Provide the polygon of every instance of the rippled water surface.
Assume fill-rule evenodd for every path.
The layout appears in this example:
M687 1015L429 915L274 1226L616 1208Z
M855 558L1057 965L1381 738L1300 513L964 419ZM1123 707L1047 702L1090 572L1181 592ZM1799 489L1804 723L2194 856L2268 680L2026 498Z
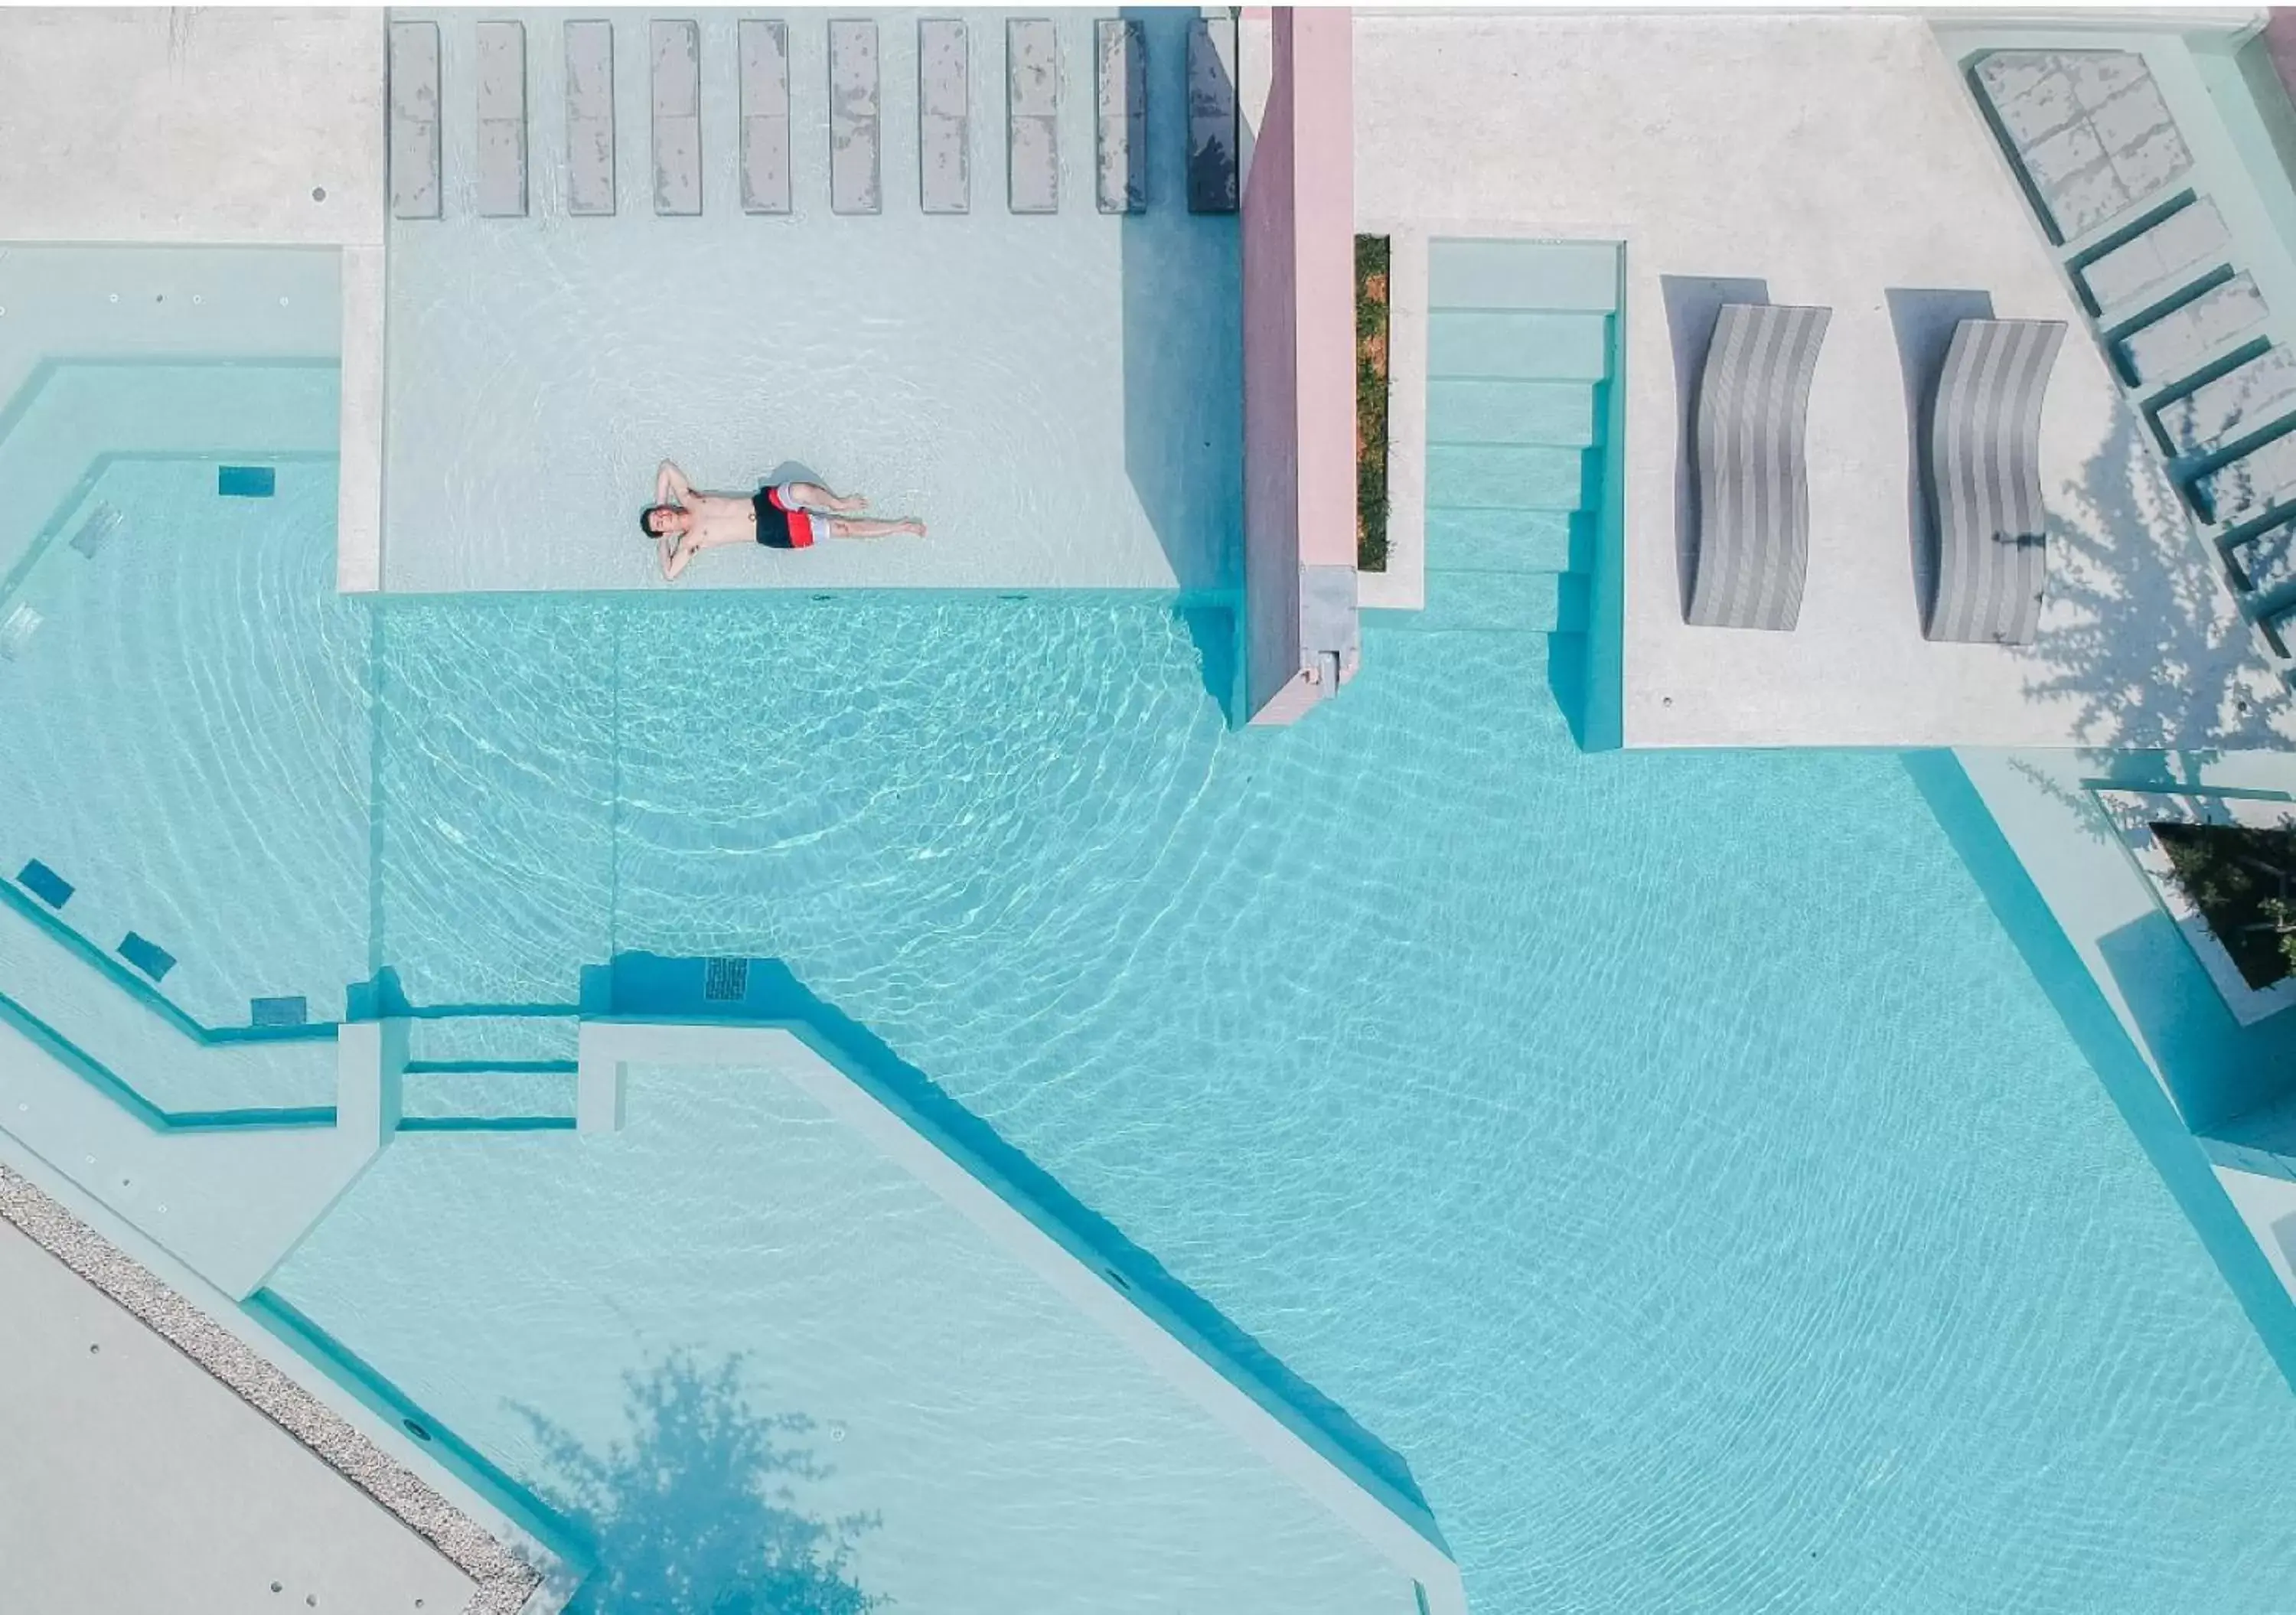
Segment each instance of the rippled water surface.
M1205 690L1215 623L1154 602L564 597L329 606L285 476L272 523L183 527L183 542L241 547L241 574L167 557L56 627L46 705L7 709L11 742L63 783L6 792L15 830L63 816L135 846L102 881L173 910L220 995L376 958L425 1003L567 1001L579 965L623 948L770 954L966 1103L1409 1459L1485 1611L2279 1611L2296 1582L2296 1405L1896 758L1878 754L1582 755L1571 747L1528 637L1369 632L1362 677L1293 732L1230 732ZM769 1094L670 1082L636 1088L625 1160L564 1135L395 1144L287 1264L278 1287L458 1430L535 1480L527 1406L600 1447L622 1431L610 1381L678 1347L757 1346L759 1407L804 1403L771 1265L827 1259L758 1236L743 1210L776 1194ZM856 1448L842 1483L863 1505L889 1450ZM1039 1551L1024 1509L1005 1520L1015 1557Z

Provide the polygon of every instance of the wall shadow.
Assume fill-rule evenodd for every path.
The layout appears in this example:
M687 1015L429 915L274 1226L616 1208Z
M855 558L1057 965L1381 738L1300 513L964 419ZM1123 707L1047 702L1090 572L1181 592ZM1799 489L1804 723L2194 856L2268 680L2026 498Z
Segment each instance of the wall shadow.
M2099 947L2109 973L2137 1023L2186 1123L2193 1131L2206 1131L2281 1096L2296 1070L2296 1013L2283 1013L2244 1027L2231 1014L2173 917L2158 909L2100 939Z
M866 1615L890 1601L864 1590L851 1574L854 1548L881 1521L868 1513L820 1518L798 1505L798 1486L830 1473L800 1441L815 1428L806 1414L756 1413L746 1397L744 1360L737 1355L708 1367L681 1350L625 1379L628 1436L598 1450L529 1406L519 1408L543 1448L542 1490L586 1537L595 1565L568 1608L575 1615Z
M1661 275L1660 283L1667 313L1676 383L1677 430L1674 504L1679 611L1687 619L1696 564L1697 532L1695 422L1697 393L1702 379L1707 351L1721 307L1729 303L1767 304L1770 300L1766 279Z
M1239 585L1242 512L1242 278L1240 215L1192 215L1186 206L1186 51L1193 11L1127 7L1119 15L1141 25L1147 51L1147 209L1113 221L1119 234L1125 462L1128 480L1185 593L1230 591ZM1096 208L1096 161L1090 147L1084 161L1070 166L1062 178L1083 193L1063 199L1064 209ZM1090 101L1095 87L1089 78L1078 90Z
M1907 531L1918 614L1925 633L1932 612L1938 570L1938 536L1932 511L1928 421L1956 326L1964 319L1991 319L1995 314L1990 295L1984 291L1890 288L1885 292L1901 369L1907 437Z
M1226 605L1184 605L1177 608L1198 654L1205 689L1218 705L1224 719L1231 723L1241 706L1236 683L1241 666L1237 619L1234 610Z

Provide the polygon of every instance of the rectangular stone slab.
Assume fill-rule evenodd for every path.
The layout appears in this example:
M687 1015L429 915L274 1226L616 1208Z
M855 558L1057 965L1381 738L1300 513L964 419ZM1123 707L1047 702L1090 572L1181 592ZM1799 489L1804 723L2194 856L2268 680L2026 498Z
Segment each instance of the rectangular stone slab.
M2204 512L2221 524L2233 524L2256 517L2296 495L2296 435L2284 435L2198 479L2194 488L2203 503Z
M926 214L963 214L969 211L969 62L966 25L959 20L925 20L918 24L919 126L921 208Z
M739 22L739 45L742 143L741 160L742 207L747 213L780 215L791 211L787 27L783 21L744 19Z
M482 217L524 217L528 210L528 135L524 25L516 21L480 21L475 24L477 72L477 212Z
M655 20L650 23L650 52L652 66L652 135L655 211L661 216L698 216L702 210L698 28L692 20Z
M881 172L882 128L878 37L874 21L834 20L828 24L832 209L838 214L875 214L882 210Z
M567 142L567 211L577 216L610 216L616 211L616 180L613 37L611 22L591 20L569 21L564 25L565 103Z
M2284 523L2267 529L2232 547L2231 553L2253 594L2269 594L2296 580L2296 524Z
M1235 23L1232 16L1196 19L1188 34L1186 171L1187 205L1193 214L1235 213L1238 204L1238 162Z
M2274 422L2296 407L2296 350L2276 346L2159 411L2161 423L2176 454L2207 454Z
M2203 198L2177 211L2146 231L2085 266L2079 274L2095 307L2105 316L2119 308L2132 314L2197 278L2197 270L2224 258L2231 238L2214 204Z
M439 37L435 22L392 22L390 34L390 172L392 216L400 218L436 218L441 216L439 88L440 85Z
M1126 214L1145 211L1147 201L1146 45L1143 23L1134 20L1104 19L1095 21L1096 100L1095 103L1097 204L1102 213Z
M1007 21L1008 162L1008 204L1011 211L1021 214L1052 214L1059 209L1058 129L1059 83L1057 29L1048 19L1013 19Z
M2189 375L2234 339L2258 326L2267 316L2267 307L2251 275L2243 272L2116 343L2124 374L2133 383L2149 389L2168 385Z

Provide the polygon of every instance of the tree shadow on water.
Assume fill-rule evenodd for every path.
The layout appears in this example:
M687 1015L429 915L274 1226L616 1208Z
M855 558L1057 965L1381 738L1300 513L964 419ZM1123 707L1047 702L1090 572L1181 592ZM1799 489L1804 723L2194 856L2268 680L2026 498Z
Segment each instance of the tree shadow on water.
M803 1414L757 1414L744 1394L745 1360L737 1354L709 1368L682 1350L626 1379L629 1436L599 1450L529 1407L521 1409L543 1445L548 1499L586 1530L597 1563L569 1609L578 1615L867 1615L890 1601L864 1591L851 1575L851 1558L860 1537L881 1522L873 1513L818 1518L799 1507L798 1483L824 1480L831 1472L796 1441L815 1428Z

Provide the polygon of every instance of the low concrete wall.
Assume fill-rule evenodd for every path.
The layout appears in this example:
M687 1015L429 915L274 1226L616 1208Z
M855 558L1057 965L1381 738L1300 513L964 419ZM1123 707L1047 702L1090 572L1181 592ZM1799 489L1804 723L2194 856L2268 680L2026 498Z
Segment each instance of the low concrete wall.
M1244 51L1266 48L1267 100L1253 127L1242 189L1246 718L1256 724L1288 724L1352 675L1358 655L1355 557L1352 18L1344 11L1297 12L1283 8L1247 16Z

